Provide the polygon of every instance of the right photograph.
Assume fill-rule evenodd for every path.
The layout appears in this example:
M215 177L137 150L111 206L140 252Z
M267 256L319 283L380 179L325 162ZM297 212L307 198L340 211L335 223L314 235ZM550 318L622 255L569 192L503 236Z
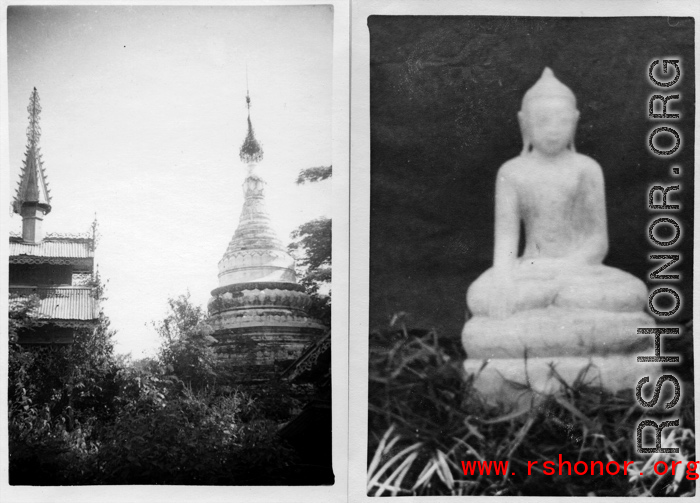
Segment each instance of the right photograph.
M650 17L581 18L492 16L374 16L368 18L370 41L370 277L367 496L692 496L699 476L696 460L693 354L693 255L695 92L694 18Z

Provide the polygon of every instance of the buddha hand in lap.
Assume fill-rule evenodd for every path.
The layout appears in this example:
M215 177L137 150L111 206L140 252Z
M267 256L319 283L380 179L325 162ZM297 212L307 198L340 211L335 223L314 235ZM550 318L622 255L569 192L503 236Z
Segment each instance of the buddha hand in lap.
M592 309L615 312L639 312L643 310L647 297L646 287L642 281L631 275L620 270L602 265L590 265L565 261L520 258L507 275L500 276L491 268L470 286L468 293L468 306L474 316L486 316L501 319L521 311L544 308L551 306L572 309Z
M521 155L505 163L497 174L495 205L495 240L493 266L479 277L468 289L467 304L473 316L464 326L463 341L469 359L464 363L467 372L482 373L481 359L491 359L491 374L480 382L498 396L502 389L495 382L499 379L537 381L540 390L551 384L550 365L554 356L560 370L573 380L586 362L594 361L616 386L633 387L632 381L618 373L622 362L634 362L632 351L648 351L650 340L636 336L636 327L654 326L653 319L643 311L647 301L647 289L643 282L627 272L601 264L608 251L608 241L603 172L596 161L575 151L573 141L579 115L573 93L546 68L540 79L525 95L519 117L524 144ZM525 246L522 256L518 256L521 226L524 230ZM532 369L523 374L523 354Z

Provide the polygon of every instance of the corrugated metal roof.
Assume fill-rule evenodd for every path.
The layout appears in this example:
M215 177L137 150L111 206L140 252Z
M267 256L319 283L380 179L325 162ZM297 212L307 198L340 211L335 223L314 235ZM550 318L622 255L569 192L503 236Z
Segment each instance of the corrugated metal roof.
M65 239L54 238L46 239L40 243L36 244L27 243L18 238L10 237L9 250L10 257L23 255L39 257L64 258L90 258L94 257L94 252L91 248L91 240L87 239Z
M45 320L53 319L58 320L96 320L99 316L99 305L98 300L94 298L94 290L90 287L72 287L67 286L51 288L21 287L10 287L10 292L17 294L22 297L27 297L33 294L38 295L40 299L40 304L38 310L38 318Z

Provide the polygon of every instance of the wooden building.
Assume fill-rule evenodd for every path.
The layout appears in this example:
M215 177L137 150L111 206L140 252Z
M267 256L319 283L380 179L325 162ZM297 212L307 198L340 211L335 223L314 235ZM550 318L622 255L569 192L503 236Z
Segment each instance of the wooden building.
M18 334L20 344L63 344L72 342L75 329L96 327L99 316L99 294L93 283L95 239L95 224L91 232L76 235L62 234L44 234L43 229L43 220L51 211L51 197L39 147L40 130L39 123L40 106L38 93L34 87L29 106L28 145L12 210L22 217L22 233L9 235L9 289L11 302L37 295L39 302L35 322L31 329L26 329Z

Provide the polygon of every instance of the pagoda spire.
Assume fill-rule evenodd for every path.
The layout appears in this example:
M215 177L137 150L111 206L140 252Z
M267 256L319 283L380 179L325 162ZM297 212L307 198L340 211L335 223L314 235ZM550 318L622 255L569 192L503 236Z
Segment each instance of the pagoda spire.
M23 217L23 240L30 242L40 242L42 238L41 225L44 215L51 211L51 197L43 164L39 144L41 129L39 125L39 119L41 108L38 92L35 86L32 92L27 109L29 113L29 124L27 130L28 143L15 197L13 203L13 211Z
M248 121L248 126L247 135L240 149L240 160L248 165L262 161L263 157L263 150L261 145L255 137L250 114L251 102L248 86L247 77L247 69L246 71L246 104L248 112L247 123Z
M309 315L308 310L312 302L303 285L297 283L294 258L290 255L276 235L265 207L265 182L255 171L256 164L263 159L263 151L255 136L250 115L251 99L247 88L246 97L248 132L240 150L241 161L247 164L247 175L243 184L244 202L237 228L219 264L218 287L213 290L208 306L209 318L217 344L216 350L219 357L229 360L234 368L233 374L247 380L274 377L280 365L295 359L309 343L313 342L325 332L326 327Z
M220 270L219 277L221 286L250 282L283 282L296 283L295 262L283 246L272 227L265 205L265 190L266 182L255 171L256 163L262 160L263 151L255 137L250 116L251 99L247 88L246 103L248 111L248 132L240 151L241 160L247 164L248 172L243 184L244 202L237 228L219 265Z
M251 174L245 178L243 186L245 201L240 215L239 224L225 254L231 255L237 252L254 249L261 250L273 250L287 254L270 224L270 219L265 206L264 188L266 184L264 180L256 174Z

